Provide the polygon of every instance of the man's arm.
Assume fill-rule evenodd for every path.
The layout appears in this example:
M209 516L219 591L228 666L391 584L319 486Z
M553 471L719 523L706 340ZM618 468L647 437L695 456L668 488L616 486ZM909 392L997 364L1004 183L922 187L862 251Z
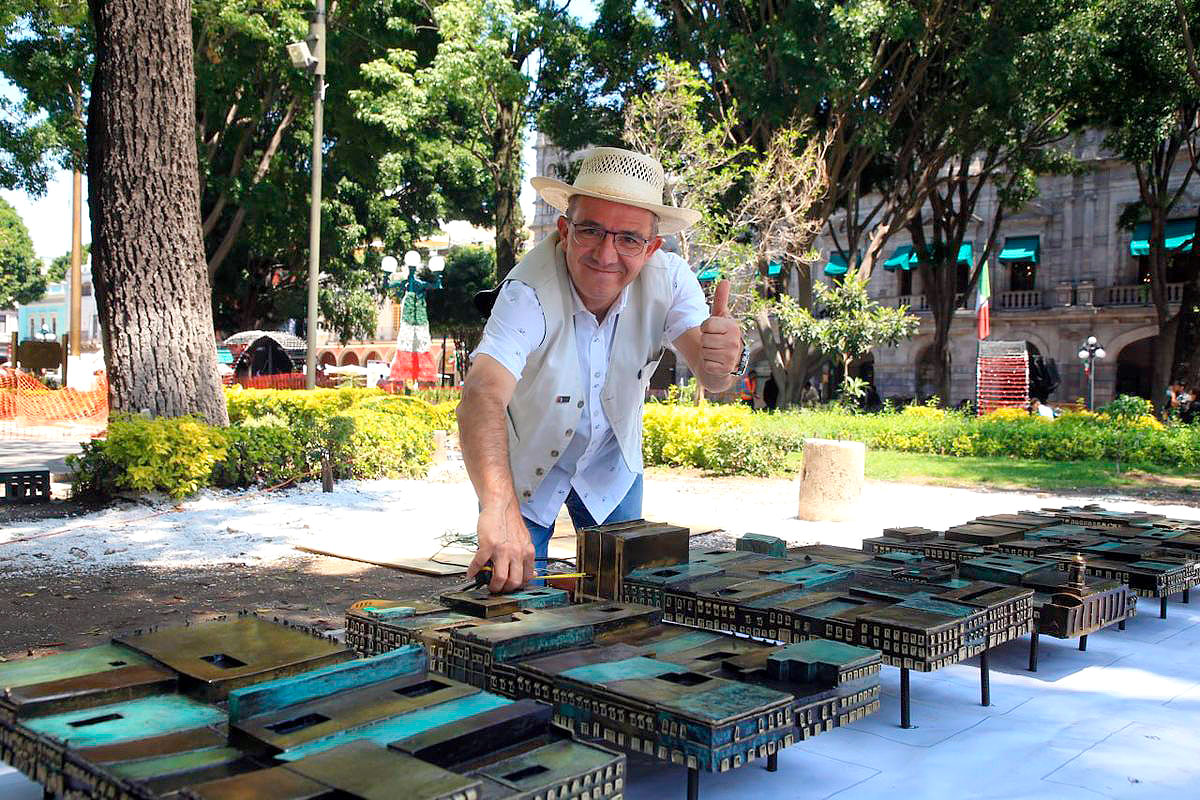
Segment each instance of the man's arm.
M728 315L729 281L723 279L718 285L714 295L711 316L700 325L685 331L672 342L673 347L681 354L706 391L721 392L732 386L737 377L733 373L739 362L743 345L740 328L737 322Z
M522 517L512 480L506 423L507 407L514 393L516 380L509 370L489 355L479 353L473 362L463 387L462 398L456 412L464 461L481 506L477 529L479 547L467 573L472 577L490 560L493 572L489 588L494 592L515 590L534 578L534 547Z

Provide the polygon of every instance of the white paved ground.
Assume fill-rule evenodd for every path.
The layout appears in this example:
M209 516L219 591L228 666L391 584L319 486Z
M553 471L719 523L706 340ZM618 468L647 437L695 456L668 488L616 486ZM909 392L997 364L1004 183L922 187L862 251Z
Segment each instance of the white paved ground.
M0 530L0 579L8 573L85 572L131 564L169 568L233 563L274 564L305 557L294 548L334 543L397 558L424 558L440 550L442 537L473 535L478 504L458 461L439 467L428 481L342 481L327 495L314 483L276 492L205 492L183 503L128 504L76 518L11 524ZM652 470L645 483L644 517L688 526L695 532L720 529L736 535L748 532L776 535L793 544L824 543L858 547L863 537L878 535L885 526L918 525L939 529L982 515L1059 505L1099 502L1112 509L1143 509L1149 505L1125 498L1084 497L1028 492L981 491L867 481L856 520L837 524L796 520L797 491L795 481L742 478L711 478ZM1159 513L1200 519L1200 497L1194 505L1154 505ZM561 556L575 553L568 525L553 546Z
M700 800L731 800L744 797L933 800L1040 798L1051 800L1118 798L1157 800L1195 797L1200 787L1200 606L1172 603L1166 620L1160 620L1149 600L1123 633L1113 628L1089 636L1087 652L1078 652L1075 642L1041 637L1039 673L1027 673L1028 637L996 649L990 657L992 707L979 706L978 670L972 662L928 674L911 674L913 729L899 728L899 669L884 667L882 709L869 718L783 750L775 775L755 765L721 775L701 775ZM641 800L683 796L684 772L680 767L664 769L640 761L631 766L628 799Z
M1191 798L1200 788L1200 605L1171 604L1168 620L1158 620L1154 601L1143 601L1142 612L1123 633L1113 629L1090 636L1087 653L1077 652L1074 643L1042 638L1039 673L1026 673L1028 639L1006 645L992 654L992 707L979 706L978 670L969 663L926 675L912 674L913 730L898 728L898 669L883 668L883 709L871 718L785 750L775 775L756 766L701 778L703 800L768 795L773 798L955 798ZM240 562L269 564L296 558L295 544L351 539L415 557L429 556L442 535L469 533L475 525L475 496L453 464L427 481L342 482L332 495L310 486L272 494L209 493L178 506L169 503L105 511L79 518L9 526L0 532L0 576L15 571L86 571L129 563L164 566ZM646 480L645 516L704 530L769 533L794 543L823 542L853 546L891 524L940 528L984 514L1090 501L1125 510L1152 506L1127 499L951 489L871 482L865 488L859 519L848 523L808 523L793 518L797 490L793 482L703 478L657 474ZM627 797L642 800L684 796L683 770L634 762ZM40 796L33 787L0 766L0 799L19 800ZM1197 506L1154 505L1160 513L1200 519ZM573 550L569 539L562 539L563 552Z

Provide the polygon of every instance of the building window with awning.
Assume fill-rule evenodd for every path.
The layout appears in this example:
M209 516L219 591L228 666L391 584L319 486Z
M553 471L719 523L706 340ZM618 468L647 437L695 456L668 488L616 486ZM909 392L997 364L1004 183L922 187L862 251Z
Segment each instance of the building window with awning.
M907 296L913 293L913 284L912 275L917 263L912 244L898 246L889 258L884 261L883 266L885 270L895 272L897 276L898 295Z
M827 262L824 267L824 274L829 277L834 285L840 285L848 271L848 260L845 254L839 251L831 251Z
M1036 272L1040 257L1040 236L1032 236L1018 236L1006 237L1003 247L997 258L1001 265L1009 269L1009 291L1033 291L1036 287Z
M1193 246L1196 222L1196 218L1168 220L1164 232L1164 241L1168 259L1166 278L1166 283L1180 283L1188 279L1194 260L1197 256ZM1138 283L1150 283L1150 222L1143 222L1135 226L1130 245L1130 253L1137 258Z

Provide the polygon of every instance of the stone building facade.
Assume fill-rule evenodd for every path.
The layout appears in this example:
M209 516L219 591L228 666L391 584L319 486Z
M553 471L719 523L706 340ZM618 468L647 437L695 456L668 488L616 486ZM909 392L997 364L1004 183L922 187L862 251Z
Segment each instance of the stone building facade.
M1087 396L1087 379L1077 353L1088 336L1095 336L1106 350L1106 358L1096 362L1095 403L1101 406L1120 392L1149 398L1153 343L1158 328L1146 281L1146 261L1143 231L1122 230L1117 223L1124 210L1140 198L1134 170L1102 149L1102 133L1090 130L1074 141L1074 153L1087 169L1078 175L1040 177L1038 197L1002 222L991 261L991 339L1028 342L1031 353L1056 362L1062 380L1049 402L1072 402ZM869 282L869 293L884 305L907 305L922 318L921 328L913 338L895 348L879 348L873 355L873 375L881 397L921 397L933 392L924 363L933 337L932 318L926 308L917 270L875 268ZM975 397L977 337L974 293L956 313L951 330L951 403ZM978 221L968 237L976 254L988 239L996 197L988 192L977 206ZM1200 193L1184 197L1171 216L1177 227L1191 233ZM833 280L821 268L835 251L827 233L816 242L823 258L813 272L817 280ZM890 239L881 257L887 260L911 242L905 232ZM1176 311L1183 283L1170 283L1169 293ZM1190 243L1180 247L1174 258L1192 258ZM1005 250L1020 260L1002 260Z

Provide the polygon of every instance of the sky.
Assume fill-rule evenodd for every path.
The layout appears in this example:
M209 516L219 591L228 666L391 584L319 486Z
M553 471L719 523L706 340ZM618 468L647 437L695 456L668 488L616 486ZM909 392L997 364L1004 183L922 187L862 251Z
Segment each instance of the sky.
M37 197L18 191L0 190L0 195L12 205L20 215L29 230L37 256L47 261L69 251L71 242L71 211L72 191L70 171L61 170L55 174L45 195ZM527 136L523 156L525 178L519 198L526 221L532 220L535 195L527 179L535 175L536 158L533 145L535 138L531 130ZM586 24L595 19L596 9L593 0L571 0L568 11ZM83 191L84 206L82 212L84 245L91 241L90 224L87 202L87 183L85 175ZM0 94L10 96L14 94L13 86L0 77ZM534 62L532 69L537 70Z

